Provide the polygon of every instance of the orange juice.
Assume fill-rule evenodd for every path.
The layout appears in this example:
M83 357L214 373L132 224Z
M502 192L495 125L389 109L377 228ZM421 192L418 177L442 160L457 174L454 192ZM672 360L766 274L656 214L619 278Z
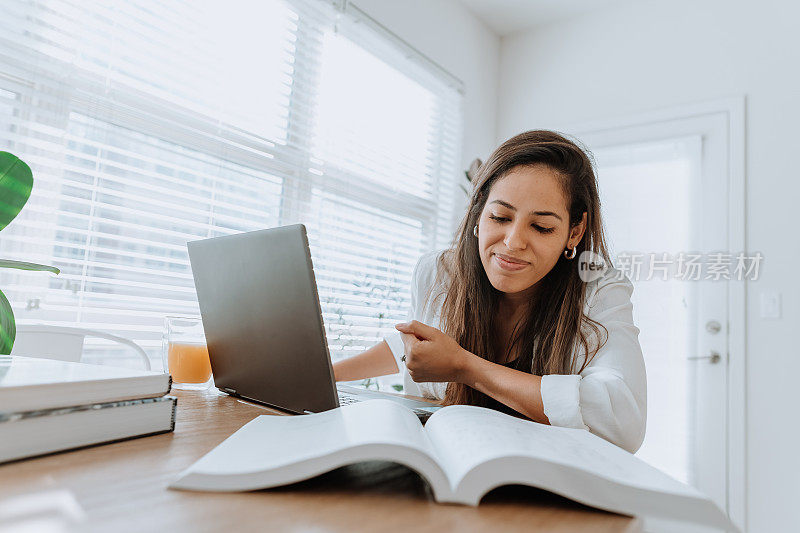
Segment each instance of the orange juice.
M168 352L168 369L175 383L205 383L210 379L212 372L209 356L206 345L176 342L170 342Z

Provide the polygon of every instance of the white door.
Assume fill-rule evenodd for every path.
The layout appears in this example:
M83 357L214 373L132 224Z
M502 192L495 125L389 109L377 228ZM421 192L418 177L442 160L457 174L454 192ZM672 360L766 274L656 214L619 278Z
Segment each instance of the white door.
M711 115L576 134L595 155L603 214L613 263L630 277L634 285L633 305L648 375L648 416L646 438L637 456L709 495L723 510L728 511L727 475L728 459L728 287L736 282L738 250L729 250L729 194L727 118L722 114Z

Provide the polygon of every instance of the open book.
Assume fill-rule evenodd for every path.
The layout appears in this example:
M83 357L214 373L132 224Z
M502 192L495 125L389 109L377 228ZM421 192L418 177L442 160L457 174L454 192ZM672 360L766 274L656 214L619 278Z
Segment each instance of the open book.
M622 449L584 430L554 427L520 419L488 409L470 406L448 406L434 413L423 427L411 410L391 401L376 399L306 416L260 416L248 423L181 474L169 487L202 491L244 491L280 486L307 479L345 465L374 460L393 461L415 470L428 482L437 502L477 505L484 494L501 485L520 484L541 488L593 507L623 514L682 521L736 530L725 515L710 499L691 487L675 480Z

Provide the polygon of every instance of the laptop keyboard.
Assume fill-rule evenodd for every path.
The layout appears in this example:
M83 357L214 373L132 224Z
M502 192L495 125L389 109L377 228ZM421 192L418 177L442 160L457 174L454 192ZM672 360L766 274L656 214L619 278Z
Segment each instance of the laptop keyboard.
M340 406L343 405L352 404L358 402L362 400L348 394L339 392L338 394Z
M337 391L339 399L340 406L357 403L366 400L363 398L358 398L349 394ZM419 409L412 408L411 410L424 422L430 417L433 411L429 410Z

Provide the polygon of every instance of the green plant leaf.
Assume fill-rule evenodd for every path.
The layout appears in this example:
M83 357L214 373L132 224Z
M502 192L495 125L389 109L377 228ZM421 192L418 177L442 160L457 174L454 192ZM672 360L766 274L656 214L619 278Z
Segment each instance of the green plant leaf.
M10 260L4 260L0 259L0 268L10 268L33 271L48 271L57 275L60 274L60 270L56 267L34 263Z
M28 165L11 153L0 151L0 230L6 227L18 214L27 202L32 190L33 178L31 170Z
M9 355L13 346L16 334L16 329L13 311L9 302L1 290L0 293L0 355Z

